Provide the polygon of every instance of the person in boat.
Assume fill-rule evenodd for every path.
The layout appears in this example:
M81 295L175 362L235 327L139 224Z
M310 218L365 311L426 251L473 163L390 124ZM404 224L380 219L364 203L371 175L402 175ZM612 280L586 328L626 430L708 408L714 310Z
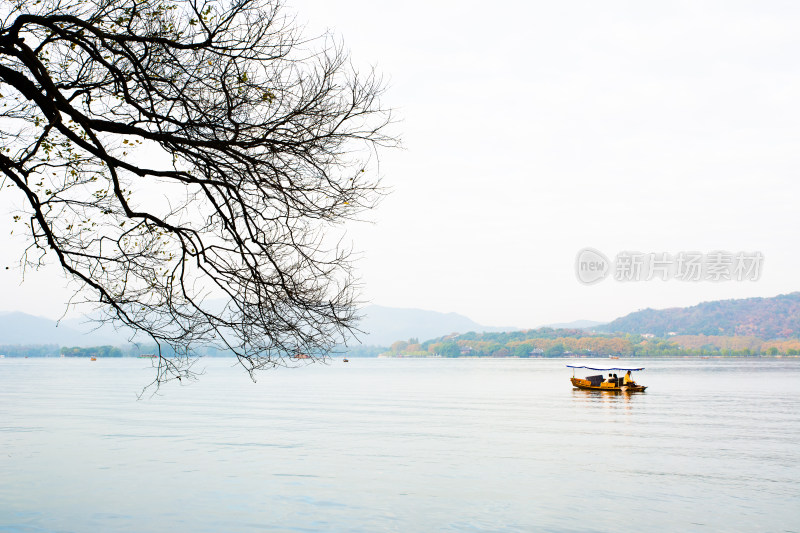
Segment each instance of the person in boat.
M627 385L633 383L633 381L631 376L631 372L632 371L628 370L624 377L623 382L624 385Z
M610 372L606 381L608 383L614 383L613 376Z

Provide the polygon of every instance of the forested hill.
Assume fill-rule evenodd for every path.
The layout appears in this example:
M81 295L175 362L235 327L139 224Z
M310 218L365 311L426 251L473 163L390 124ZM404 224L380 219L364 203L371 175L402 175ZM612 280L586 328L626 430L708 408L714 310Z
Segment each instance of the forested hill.
M648 309L638 311L617 319L605 325L593 328L597 331L614 333L653 334L662 338L670 334L685 335L701 335L752 336L764 339L776 339L800 336L800 291L769 298L755 298L706 302L688 308L673 308L660 310Z

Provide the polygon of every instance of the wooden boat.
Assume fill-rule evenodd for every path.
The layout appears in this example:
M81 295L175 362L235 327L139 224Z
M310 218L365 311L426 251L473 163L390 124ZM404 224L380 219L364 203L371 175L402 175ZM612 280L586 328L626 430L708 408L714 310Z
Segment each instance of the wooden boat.
M643 392L648 387L636 383L629 375L618 377L613 371L624 371L630 374L630 372L644 370L644 368L595 368L584 366L565 365L570 368L573 368L573 376L570 381L575 388L586 390L595 390L613 392ZM584 369L603 372L599 375L588 376L583 378L575 377L575 369Z

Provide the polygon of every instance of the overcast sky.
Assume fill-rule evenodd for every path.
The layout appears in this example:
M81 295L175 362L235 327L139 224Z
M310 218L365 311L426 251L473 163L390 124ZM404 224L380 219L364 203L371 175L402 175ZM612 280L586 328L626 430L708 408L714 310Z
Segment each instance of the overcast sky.
M357 65L376 65L391 82L384 103L397 109L405 149L382 154L382 175L393 192L370 217L374 223L353 228L351 237L363 256L359 263L366 299L376 304L459 312L485 325L528 327L583 318L605 321L641 308L692 305L705 300L773 295L799 290L798 210L800 154L800 4L793 2L510 2L407 2L290 0L290 6L313 34L330 29L343 39ZM594 247L612 258L620 251L663 252L759 251L765 256L761 276L756 282L604 281L588 287L577 281L574 264L577 252L584 247ZM49 272L31 274L21 287L17 269L0 272L1 307L57 317L69 294L61 277ZM13 264L20 247L4 234L0 239L4 264Z

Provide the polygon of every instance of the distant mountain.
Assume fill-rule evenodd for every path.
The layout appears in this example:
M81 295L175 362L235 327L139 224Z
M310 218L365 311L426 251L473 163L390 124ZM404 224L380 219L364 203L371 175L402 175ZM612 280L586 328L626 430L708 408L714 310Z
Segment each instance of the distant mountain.
M562 323L558 323L548 324L541 327L547 327L555 329L589 329L596 328L607 323L601 322L589 320L577 320L572 322Z
M680 335L752 336L767 340L794 337L800 337L800 292L768 298L755 298L706 302L690 307L658 310L648 309L631 313L606 324L587 320L550 324L546 327L557 329L590 329L600 332L642 334L650 333L662 337L672 333ZM421 341L439 338L453 333L512 332L520 328L483 326L463 315L408 308L398 308L370 305L362 309L363 318L358 327L365 332L358 337L363 346L390 346L394 341L416 338ZM0 312L0 345L33 345L56 344L62 346L96 346L107 345L122 346L128 344L129 335L108 325L95 329L97 324L85 319L67 319L60 322L19 312Z
M363 318L358 327L365 333L358 336L363 345L387 346L398 340L407 340L413 337L422 340L454 333L511 331L518 328L508 328L484 326L456 313L442 313L417 309L406 309L370 305L362 310ZM19 312L0 312L0 345L15 345L56 344L62 346L90 346L111 345L120 346L128 344L129 336L107 324L99 327L88 319L76 318L56 321Z
M83 346L116 345L127 344L124 335L116 334L110 326L106 326L100 330L91 332L93 326L80 319L65 320L60 322L19 312L0 312L0 345L32 345L55 344L63 346Z
M692 307L657 310L649 309L638 311L617 319L605 325L594 328L600 331L642 334L650 333L660 337L673 333L680 335L698 335L753 336L765 339L787 338L800 336L800 291L768 298L754 298L705 302Z
M107 341L103 344L119 345L130 344L130 339L134 331L127 327L116 327L108 322L102 323L89 317L64 319L60 323L83 334L87 337L98 340L103 339ZM139 335L135 340L142 343L143 336ZM96 343L91 346L99 345ZM101 315L97 314L96 318Z
M388 346L395 341L416 338L423 340L434 338L453 333L512 331L518 329L513 327L494 327L481 325L462 315L454 313L443 313L418 309L385 307L376 305L368 305L361 311L364 316L358 328L366 333L358 336L360 341L365 345L373 345Z

